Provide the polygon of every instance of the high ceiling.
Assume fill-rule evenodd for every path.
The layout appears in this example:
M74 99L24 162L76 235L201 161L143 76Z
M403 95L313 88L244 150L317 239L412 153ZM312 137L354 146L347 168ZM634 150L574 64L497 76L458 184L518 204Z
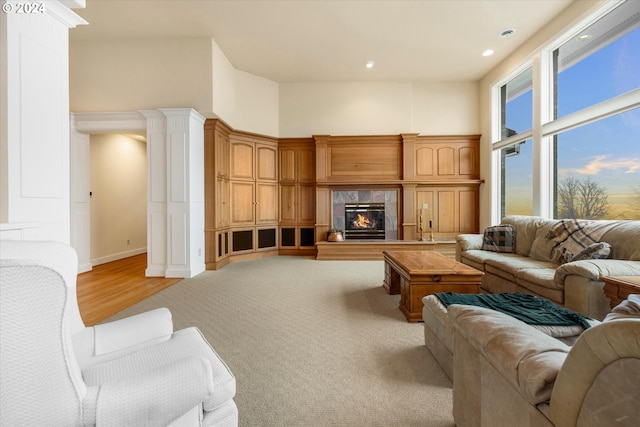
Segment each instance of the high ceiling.
M472 0L376 0L127 0L87 0L85 9L75 11L90 23L76 28L69 33L72 41L202 37L213 38L235 68L280 83L335 81L477 81L569 5L574 0L510 0L494 1ZM515 35L502 39L499 34L506 29L516 29ZM495 54L488 57L481 56L486 49L493 49ZM366 69L365 62L375 60L375 67Z

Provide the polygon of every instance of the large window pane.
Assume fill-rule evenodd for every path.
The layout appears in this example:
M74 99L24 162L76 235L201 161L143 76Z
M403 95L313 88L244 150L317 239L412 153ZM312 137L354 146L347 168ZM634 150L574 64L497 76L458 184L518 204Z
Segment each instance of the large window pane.
M501 139L523 132L532 128L532 68L530 67L501 87L501 126L502 132Z
M640 108L628 112L607 118L557 135L555 147L556 153L556 177L555 218L607 219L640 219Z
M531 139L523 142L506 147L501 150L501 180L502 184L501 193L501 217L508 215L532 215L533 211L532 200L533 191L532 180L532 144Z
M554 70L556 90L556 119L635 89L640 88L640 1L628 1L623 4L564 44L554 52Z

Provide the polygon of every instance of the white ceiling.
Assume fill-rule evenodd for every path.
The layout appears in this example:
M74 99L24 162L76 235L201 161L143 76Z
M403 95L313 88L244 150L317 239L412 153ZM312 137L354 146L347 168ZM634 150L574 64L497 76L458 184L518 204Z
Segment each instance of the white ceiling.
M472 0L376 0L139 0L86 0L86 9L75 9L90 24L71 30L70 40L109 40L138 38L212 37L235 68L277 82L362 81L477 81L574 0L510 0L494 1ZM516 29L515 36L500 39L499 33L506 29ZM368 60L375 60L375 68L369 69L363 67ZM488 48L497 52L488 58L481 55Z

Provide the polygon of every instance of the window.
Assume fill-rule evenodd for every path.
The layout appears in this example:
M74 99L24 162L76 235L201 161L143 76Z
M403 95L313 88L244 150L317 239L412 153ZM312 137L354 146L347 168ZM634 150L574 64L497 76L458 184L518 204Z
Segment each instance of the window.
M517 143L501 149L501 192L502 208L501 217L508 215L533 215L532 196L532 144L530 139L526 141Z
M556 195L555 218L607 219L640 219L640 108L633 110L566 131L557 135L555 144L556 172L557 180L555 189Z
M563 38L563 42L537 52L532 66L494 89L499 93L499 104L494 107L494 160L496 168L494 194L498 195L501 216L515 214L538 215L557 218L640 219L640 50L640 1L627 1L616 4L608 3L591 24L574 30ZM532 103L532 94L540 93L538 104ZM529 199L528 206L524 201L527 195ZM537 68L540 72L530 73Z
M626 19L625 10L631 7L620 7L587 28L554 51L554 74L556 89L556 119L640 87L640 28L637 15L635 21Z
M521 133L532 128L532 68L528 67L527 69L501 87L500 100L501 98L501 139L517 134Z

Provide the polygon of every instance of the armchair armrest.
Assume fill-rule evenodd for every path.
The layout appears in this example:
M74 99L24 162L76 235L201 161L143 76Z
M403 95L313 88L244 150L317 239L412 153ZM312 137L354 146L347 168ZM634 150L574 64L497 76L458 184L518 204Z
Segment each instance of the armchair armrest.
M150 311L111 322L94 326L95 344L95 355L101 355L125 349L159 338L169 337L173 332L172 316L169 310L165 308L159 308Z
M172 317L170 311L164 307L143 313L107 323L85 328L72 336L74 350L81 370L88 366L121 356L124 351L131 351L170 339L173 331Z
M89 417L95 416L95 420L86 419L84 424L94 424L98 426L168 425L181 416L204 401L213 392L212 369L208 359L201 357L190 357L164 365L124 382L101 384L97 392L88 392L83 405L84 412Z
M528 401L534 405L547 401L550 397L556 377L570 349L567 345L512 317L496 311L480 307L460 305L450 305L447 310L457 333L456 338L462 337L477 351Z

